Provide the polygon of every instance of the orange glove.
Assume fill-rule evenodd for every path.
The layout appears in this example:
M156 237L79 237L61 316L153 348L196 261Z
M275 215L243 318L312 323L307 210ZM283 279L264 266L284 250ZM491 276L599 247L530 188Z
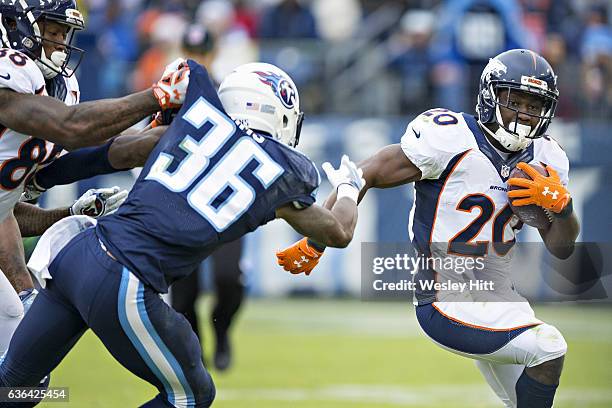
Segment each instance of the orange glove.
M508 198L518 198L512 201L513 206L523 206L533 204L552 211L556 213L560 213L567 206L571 199L569 192L561 182L558 173L550 166L545 166L549 176L544 176L526 163L520 162L516 166L530 176L532 180L517 178L510 178L507 184L522 188L508 192Z
M278 264L284 268L287 271L293 274L297 274L304 273L308 276L318 263L324 252L319 251L308 244L308 238L304 238L289 247L276 253Z

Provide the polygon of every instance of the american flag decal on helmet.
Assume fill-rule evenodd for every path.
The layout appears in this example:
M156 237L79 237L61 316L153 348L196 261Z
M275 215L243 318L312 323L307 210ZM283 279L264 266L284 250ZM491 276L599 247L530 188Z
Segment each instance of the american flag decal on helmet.
M253 110L258 111L260 106L259 103L249 102L247 102L246 105L246 109L249 110Z

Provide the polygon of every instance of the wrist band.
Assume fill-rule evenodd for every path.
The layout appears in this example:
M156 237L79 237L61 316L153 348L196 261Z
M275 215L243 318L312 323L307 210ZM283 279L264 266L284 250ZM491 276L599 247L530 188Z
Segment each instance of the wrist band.
M307 241L308 246L309 246L322 253L325 249L327 247L323 245L308 238Z
M561 212L557 213L553 213L555 218L559 218L561 219L568 218L573 212L573 199L570 199L570 200L566 206Z
M354 186L351 184L345 183L341 183L337 188L337 199L340 199L345 197L350 199L356 203L357 203L359 194L359 190Z

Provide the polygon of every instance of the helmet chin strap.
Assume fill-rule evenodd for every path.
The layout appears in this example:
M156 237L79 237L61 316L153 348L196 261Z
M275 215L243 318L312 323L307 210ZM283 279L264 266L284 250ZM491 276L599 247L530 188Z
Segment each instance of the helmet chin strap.
M535 133L535 129L532 129L531 126L522 124L517 121L514 122L514 126L513 132L506 130L503 125L503 121L500 110L499 105L496 105L496 117L498 125L498 129L494 133L485 127L486 131L493 137L506 149L510 151L519 151L528 147L532 142L532 133Z
M46 53L42 48L40 60L35 61L37 65L43 74L45 79L51 79L60 74L63 66L67 57L66 53L62 51L54 51L51 55L51 59L47 58Z

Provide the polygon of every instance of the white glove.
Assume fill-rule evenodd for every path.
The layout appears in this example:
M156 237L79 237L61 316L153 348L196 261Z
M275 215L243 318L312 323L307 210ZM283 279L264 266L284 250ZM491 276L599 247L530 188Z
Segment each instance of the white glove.
M167 66L161 79L155 84L152 87L155 96L162 110L180 108L184 101L189 83L190 69L187 63L184 59L180 58L171 63Z
M187 65L187 61L184 58L180 57L170 63L166 66L162 75L162 78L180 69L185 65Z
M111 188L91 189L86 192L71 206L70 211L71 215L85 215L96 218L109 214L117 209L125 200L128 195L127 191L116 186Z
M334 188L338 189L338 199L345 197L351 198L353 201L357 202L357 198L361 190L365 185L365 181L363 178L363 171L352 162L347 155L343 155L338 169L334 169L332 165L328 162L323 163L322 168L326 174L327 178Z

